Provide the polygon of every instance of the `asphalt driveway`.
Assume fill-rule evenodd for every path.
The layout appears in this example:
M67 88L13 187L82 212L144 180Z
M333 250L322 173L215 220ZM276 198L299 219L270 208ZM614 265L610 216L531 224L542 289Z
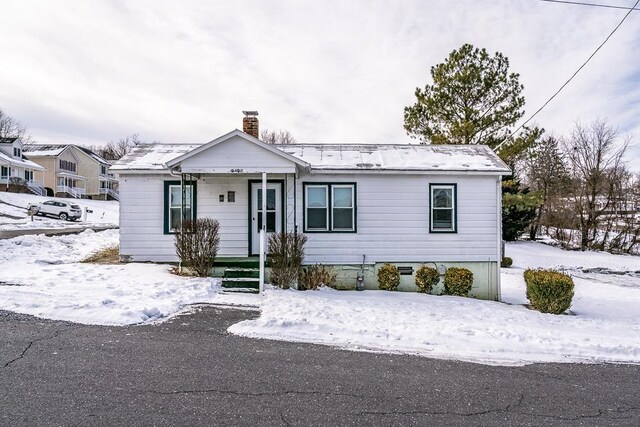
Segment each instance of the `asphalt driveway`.
M0 425L386 425L640 425L640 365L601 365L545 364L506 368L418 357L346 351L331 347L244 338L226 334L226 327L258 313L207 306L194 313L157 325L122 327L98 327L51 321L0 311Z

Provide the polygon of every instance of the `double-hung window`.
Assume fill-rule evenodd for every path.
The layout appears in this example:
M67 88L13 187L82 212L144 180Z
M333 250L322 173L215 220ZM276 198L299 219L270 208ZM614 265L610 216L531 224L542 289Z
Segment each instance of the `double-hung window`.
M196 183L192 181L185 182L183 187L180 181L165 181L164 194L164 205L165 209L164 222L164 230L165 234L173 233L180 229L183 219L196 219L196 198L197 200ZM184 188L184 196L182 192Z
M305 183L304 187L305 197L305 232L356 232L356 185L351 183L345 184L341 183L331 184L327 184Z
M456 214L457 216L456 195L456 184L430 184L429 188L430 194L430 232L442 232L455 233L457 225Z

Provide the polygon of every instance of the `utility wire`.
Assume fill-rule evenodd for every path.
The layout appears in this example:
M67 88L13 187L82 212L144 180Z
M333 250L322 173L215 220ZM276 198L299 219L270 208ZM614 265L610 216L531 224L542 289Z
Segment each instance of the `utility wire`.
M576 1L560 0L538 0L540 1L554 3L585 6L598 7L605 8L640 11L640 9L634 7L630 8L629 7L613 5L605 4L593 3Z
M495 152L510 138L514 136L518 131L528 123L548 105L575 77L607 42L626 20L633 10L636 10L636 6L640 3L640 0L637 0L632 8L630 8L623 18L605 39L594 51L587 59L571 76L538 110L523 123L510 134L508 138L507 138L495 148Z

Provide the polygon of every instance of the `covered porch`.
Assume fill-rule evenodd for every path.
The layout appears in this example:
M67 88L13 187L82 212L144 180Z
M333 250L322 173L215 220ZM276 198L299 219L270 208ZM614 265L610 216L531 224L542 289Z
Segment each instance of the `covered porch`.
M56 175L56 182L55 195L68 195L75 198L81 198L86 195L86 177L75 174L66 172L58 172Z
M242 258L244 263L256 263L257 277L228 277L242 274L243 267L247 274L252 270L238 265L224 268L223 277L240 282L255 278L260 289L265 283L266 247L269 232L296 231L296 183L299 171L306 166L299 160L242 132L235 131L167 163L171 174L176 180L165 182L165 196L168 200L167 223L171 229L177 229L184 219L210 217L220 222L220 248L218 257L220 262L233 259L237 265ZM214 269L217 275L221 272Z

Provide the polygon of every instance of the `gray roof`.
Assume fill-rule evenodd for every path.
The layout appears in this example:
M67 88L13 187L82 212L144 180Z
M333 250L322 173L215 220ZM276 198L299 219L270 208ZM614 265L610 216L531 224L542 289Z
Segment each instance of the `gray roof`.
M484 145L432 145L410 144L291 144L278 146L285 152L310 164L312 169L321 170L381 170L404 171L436 171L499 172L510 173L509 169L495 153L492 149Z
M344 171L360 170L379 171L414 171L418 172L433 171L480 172L504 174L510 173L509 167L487 146L478 145L365 144L299 144L276 145L275 147L309 164L311 170ZM128 154L111 167L110 171L155 171L166 170L165 164L202 145L198 143L169 144L165 143L145 143L137 146Z
M165 163L203 145L202 143L141 143L136 146L126 155L111 166L110 171L136 170L141 171L147 170L151 171L156 170L166 170Z

